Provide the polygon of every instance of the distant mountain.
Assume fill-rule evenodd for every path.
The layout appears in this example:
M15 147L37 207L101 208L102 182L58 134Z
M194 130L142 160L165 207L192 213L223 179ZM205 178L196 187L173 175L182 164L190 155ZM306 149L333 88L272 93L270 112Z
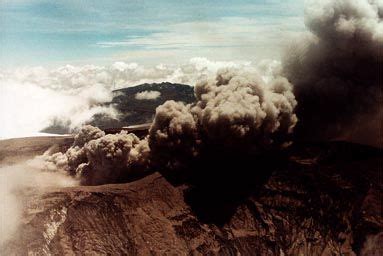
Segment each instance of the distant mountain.
M165 82L161 83L143 84L113 91L115 95L111 103L116 105L116 108L120 111L122 115L119 123L113 124L118 126L129 125L151 122L155 113L155 109L160 105L169 100L181 101L187 103L195 102L194 90L191 86L183 84L176 84ZM145 92L159 92L160 94L156 99L137 99L136 95ZM94 123L97 124L97 119Z
M162 83L147 83L131 87L121 89L113 91L114 96L111 102L105 104L108 105L114 105L116 109L120 112L119 120L116 120L104 115L96 114L90 124L97 126L103 129L110 128L116 128L124 126L146 123L151 122L155 113L155 109L160 105L169 100L181 101L185 103L190 103L195 101L194 88L188 85L164 82ZM69 124L64 124L59 121L54 121L50 126L42 130L42 132L60 134L64 134L69 133Z

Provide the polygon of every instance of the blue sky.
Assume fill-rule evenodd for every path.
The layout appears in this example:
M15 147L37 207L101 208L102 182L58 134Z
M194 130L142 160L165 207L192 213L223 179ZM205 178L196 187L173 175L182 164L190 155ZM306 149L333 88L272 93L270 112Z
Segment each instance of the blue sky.
M303 0L251 0L190 1L130 0L121 1L81 0L54 1L34 0L0 0L0 66L21 66L32 65L55 66L66 64L101 64L117 61L135 62L152 64L182 62L193 57L207 57L214 60L253 60L267 58L278 58L282 47L292 39L294 35L304 30L303 15Z

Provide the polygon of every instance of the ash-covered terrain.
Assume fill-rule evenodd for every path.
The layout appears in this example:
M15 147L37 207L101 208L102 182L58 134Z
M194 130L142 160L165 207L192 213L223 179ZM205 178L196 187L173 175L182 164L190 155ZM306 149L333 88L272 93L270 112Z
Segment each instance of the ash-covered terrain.
M207 176L205 184L178 185L176 180L169 179L157 172L135 181L124 184L113 184L98 186L78 186L60 189L51 188L42 193L31 190L23 200L23 211L21 223L16 234L2 248L2 254L7 255L171 255L365 255L379 255L383 254L382 183L381 170L383 155L381 150L361 145L335 141L326 143L296 144L281 154L266 161L278 159L278 163L271 167L241 164L226 168L232 172L243 176L215 178ZM19 139L17 148L24 148L32 139ZM72 142L61 137L60 148L67 148ZM220 166L209 162L209 167ZM51 139L41 138L47 142Z

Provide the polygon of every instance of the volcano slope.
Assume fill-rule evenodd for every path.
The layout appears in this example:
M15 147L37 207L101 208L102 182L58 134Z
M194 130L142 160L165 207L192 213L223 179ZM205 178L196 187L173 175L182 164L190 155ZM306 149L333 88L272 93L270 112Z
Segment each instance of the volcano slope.
M95 186L82 186L60 189L53 188L43 194L33 193L33 188L25 198L23 220L16 235L1 249L4 255L208 255L383 255L382 187L381 169L383 156L381 150L365 146L343 142L296 143L280 156L273 156L264 162L275 162L272 167L264 165L251 165L238 159L237 163L224 168L233 169L232 173L241 174L241 179L227 176L207 175L203 182L186 185L176 178L157 172L130 183ZM201 173L208 173L209 168L221 168L218 158L212 160Z

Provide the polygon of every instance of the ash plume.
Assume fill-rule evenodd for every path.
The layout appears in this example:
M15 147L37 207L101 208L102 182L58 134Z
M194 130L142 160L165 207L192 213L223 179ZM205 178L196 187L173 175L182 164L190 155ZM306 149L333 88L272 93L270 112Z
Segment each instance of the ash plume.
M85 125L80 129L79 133L75 136L73 145L64 153L59 152L50 155L50 151L39 157L46 163L46 169L59 171L63 170L80 180L81 184L88 185L96 185L108 183L116 183L126 181L134 175L138 175L146 170L149 159L149 147L146 139L142 140L132 133L128 134L123 131L118 134L106 134L98 128L89 125Z
M87 143L92 140L94 140L102 137L106 135L105 134L103 131L96 127L94 127L90 125L84 125L79 132L75 135L74 140L73 146L76 147L82 147Z
M251 73L234 69L221 69L214 78L204 77L195 86L196 103L188 105L178 102L170 101L157 108L153 124L149 132L149 145L152 151L152 155L160 160L154 162L164 162L169 167L175 167L187 163L186 159L190 160L199 156L202 152L206 153L217 148L227 151L236 151L242 152L247 151L256 152L280 146L286 141L287 135L291 133L298 120L294 113L294 109L297 103L292 92L292 86L285 78L279 77L267 83L256 73Z
M56 171L64 170L65 171L72 175L76 175L76 171L78 167L82 164L87 163L87 159L86 155L85 146L88 142L105 136L105 133L98 128L88 125L84 125L78 132L74 137L74 141L72 146L64 153L60 152L52 152L51 148L42 155L35 158L35 160L41 160L41 162L45 163L44 168L45 170Z
M201 142L197 128L197 123L195 117L191 112L191 105L186 105L182 102L168 101L157 108L154 120L149 132L149 144L152 155L156 160L155 162L160 166L163 166L169 168L176 168L188 163L187 161L198 154L199 146Z
M294 111L297 103L292 92L292 86L285 78L275 77L268 82L253 70L240 70L233 68L220 69L215 76L202 78L195 86L196 103L186 105L180 102L169 101L157 108L155 117L149 132L149 145L151 152L151 165L153 169L160 172L172 183L176 185L185 183L189 185L189 189L185 192L185 199L203 220L208 222L218 216L218 222L223 223L230 217L239 202L262 184L279 164L285 163L283 156L279 153L290 141L291 134L297 122L297 118Z
M139 174L145 170L147 166L148 152L149 152L148 145L146 140L141 140L135 135L131 133L129 134L122 132L119 134L109 134L96 140L92 140L83 147L87 158L87 163L82 164L76 169L77 175L81 176L82 183L87 184L95 185L107 183L115 183L127 181L131 177Z
M305 24L311 32L298 39L299 43L290 48L283 62L283 68L285 75L294 86L294 92L299 103L297 110L297 114L301 121L297 128L298 135L303 137L330 138L342 137L347 131L357 129L354 134L362 133L365 128L369 128L370 135L381 140L379 125L370 130L369 123L362 120L382 120L381 109L383 102L382 66L383 62L383 2L379 0L340 0L338 1L308 1L305 16Z
M219 70L215 77L202 77L195 87L196 103L186 105L180 102L168 101L157 108L155 117L147 137L142 139L131 133L106 134L98 128L87 125L82 127L75 137L73 145L64 153L47 153L42 156L49 170L64 170L79 179L82 184L91 185L124 182L133 177L146 173L152 169L167 170L191 169L193 162L197 163L202 162L211 156L224 152L231 154L230 159L235 162L239 154L254 154L282 147L287 143L297 120L294 110L297 103L292 92L292 86L285 78L279 77L267 82L256 72L245 71L232 68L228 68Z

